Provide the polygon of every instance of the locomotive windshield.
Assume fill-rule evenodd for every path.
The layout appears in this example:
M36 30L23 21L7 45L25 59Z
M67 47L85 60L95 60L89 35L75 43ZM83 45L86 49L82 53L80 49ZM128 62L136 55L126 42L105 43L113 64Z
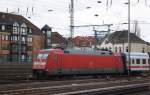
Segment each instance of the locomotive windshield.
M39 55L38 53L37 59L46 59L48 57L48 53L40 53Z
M37 59L46 59L47 58L49 53L50 53L51 49L46 49L38 51L37 55Z

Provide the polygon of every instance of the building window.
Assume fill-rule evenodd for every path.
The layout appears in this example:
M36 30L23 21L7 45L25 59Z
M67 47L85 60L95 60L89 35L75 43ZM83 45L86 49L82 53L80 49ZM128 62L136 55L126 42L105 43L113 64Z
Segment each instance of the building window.
M106 46L105 50L108 51L108 48Z
M13 62L18 61L18 55L16 54L12 54L12 60Z
M51 44L51 40L49 39L47 39L47 45L50 46Z
M104 50L104 47L102 47L101 50Z
M119 52L122 52L121 47L119 47Z
M11 47L12 47L12 51L15 52L19 51L18 50L18 45L13 44Z
M112 51L112 49L113 48L109 47L109 50Z
M26 41L26 37L21 37L22 44L23 43L27 42Z
M12 26L11 25L7 25L6 28L7 31L11 31L12 30Z
M32 51L32 46L28 46L27 49L28 51Z
M21 48L21 52L26 52L26 46L22 46Z
M28 28L28 33L31 34L32 33L32 29L30 28Z
M5 40L5 35L1 35L1 39L4 40Z
M13 28L13 34L18 34L18 28L19 27L15 26Z
M2 25L2 30L5 30L5 25Z
M32 37L28 37L27 39L29 43L32 42Z
M145 48L143 46L142 51L142 53L145 53Z
M51 31L47 31L47 37L51 37Z
M26 55L21 55L21 61L25 61L26 59Z
M17 36L11 36L11 41L18 41L19 39L19 37Z
M5 50L9 50L9 45L7 44L2 44L2 49Z
M4 40L9 40L9 35L1 35L1 39Z
M29 55L28 54L27 59L29 62L32 61L32 57L33 56Z
M32 57L33 56L29 55L26 57L28 58L28 62L32 61Z
M126 52L128 52L128 47L126 47Z
M44 35L45 33L45 31L41 31L43 32Z
M27 35L26 28L22 27L21 30L21 34L23 35Z
M117 52L117 47L115 47L115 52Z
M7 35L5 35L5 40L9 40L9 36Z
M2 62L6 61L4 62L9 61L9 55L7 54L5 54L1 56L0 61L4 61Z

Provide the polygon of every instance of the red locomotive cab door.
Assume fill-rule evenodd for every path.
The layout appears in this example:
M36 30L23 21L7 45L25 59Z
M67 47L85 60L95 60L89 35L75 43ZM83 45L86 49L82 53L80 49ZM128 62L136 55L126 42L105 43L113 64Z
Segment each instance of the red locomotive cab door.
M55 62L56 66L56 73L57 75L61 75L62 73L61 58L61 56L57 54L55 54L54 57Z

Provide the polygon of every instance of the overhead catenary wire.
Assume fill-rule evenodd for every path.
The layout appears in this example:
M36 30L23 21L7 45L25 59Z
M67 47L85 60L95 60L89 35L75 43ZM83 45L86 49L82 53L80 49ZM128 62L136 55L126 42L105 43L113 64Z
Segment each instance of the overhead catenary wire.
M44 6L45 7L50 5L57 6L61 7L65 5L62 4L67 3L68 5L69 1L70 0L65 0L61 1L59 0L59 3L58 3L54 1L52 2L51 0L51 3L47 3L50 2L45 0L41 1L44 3L40 3L42 2L38 0L25 0L27 1L20 0L16 0L12 2L10 1L8 2L10 2L14 5L18 5L19 7L24 6L24 2L27 2L27 5L29 5L29 7L34 7L36 10L37 6L40 8L42 8ZM113 0L107 0L106 8L107 7L111 7L113 2L115 1ZM88 4L86 3L91 3L95 1L92 0L85 0L84 4L85 3L86 6ZM79 3L84 0L77 0L76 4L77 3L79 2ZM147 3L147 0L145 0L145 5L149 5ZM105 1L106 0L102 0L103 4ZM136 1L140 3L140 0L138 0ZM67 7L66 5L66 9L69 9ZM8 3L7 0L6 3ZM84 5L83 3L82 5Z
M28 16L39 17L39 19L42 13L43 15L43 13L48 11L48 9L52 9L54 10L53 12L57 14L55 15L59 15L56 13L64 12L68 11L67 12L69 15L68 10L68 5L70 1L71 0L53 0L55 1L47 0L48 1L44 0L24 0L26 1L20 0L16 0L8 2L7 1L7 0L3 2L7 3L5 5L9 4L8 5L12 2L13 7L14 6L17 5L16 8L12 8L16 10L16 13L23 15ZM88 6L92 7L91 8L90 10L95 7L100 9L99 10L98 12L102 11L103 12L107 10L102 6L109 7L107 8L110 9L114 6L116 0L102 0L100 1L104 4L101 5L97 3L97 0L75 0L75 8L79 9L86 10L85 8ZM139 3L137 3L135 4L142 3L142 1L145 1L145 5L148 6L149 6L149 2L148 1L150 0L137 0L135 1ZM82 22L76 21L79 19L75 19L75 24L79 24ZM100 14L101 17L104 17L105 15ZM11 7L7 8L9 9L8 12L10 9L10 12L13 10L9 8ZM82 21L84 23L89 23L90 25L90 22L86 22ZM136 2L132 0L132 2L130 3L132 3ZM5 11L6 13L6 9L5 7ZM64 18L67 20L69 19ZM25 4L26 2L27 4L27 5ZM87 9L86 13L88 11ZM69 17L70 16L66 17L69 18ZM90 14L93 15L95 14ZM114 16L116 15L115 13ZM121 17L120 15L120 17L119 20ZM147 24L149 23L144 23ZM107 2L107 6L106 5ZM28 11L27 9L28 7ZM19 8L19 12L18 10ZM48 14L47 12L46 14ZM51 14L50 12L49 14ZM50 2L52 3L49 3ZM93 17L94 19L94 16Z
M20 11L26 10L27 15L29 12L29 11L33 13L33 8L38 10L39 8L40 10L46 7L47 6L49 6L49 3L48 2L42 3L36 0L37 1L33 0L25 0L27 1L20 0L16 0L12 2L10 0L9 4L7 4L7 1L3 2L6 3L4 5L11 5L16 6L16 10L18 8L22 9ZM63 7L63 2L62 1L59 3L52 3L53 6L60 6L60 7L61 10L63 10L65 9L61 7L62 5ZM27 13L27 6L29 10L28 11ZM24 14L26 13L22 13L20 14ZM68 7L65 8L66 10L67 8ZM10 8L9 9L10 11Z

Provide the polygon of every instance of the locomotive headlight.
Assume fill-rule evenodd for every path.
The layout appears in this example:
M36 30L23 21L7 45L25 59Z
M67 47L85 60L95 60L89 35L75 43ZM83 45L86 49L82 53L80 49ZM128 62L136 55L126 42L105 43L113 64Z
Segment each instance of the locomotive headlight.
M47 64L45 63L47 62L42 62L43 65Z
M37 64L37 62L34 62L34 64Z
M45 62L34 62L34 64L40 64L45 65L47 63Z

